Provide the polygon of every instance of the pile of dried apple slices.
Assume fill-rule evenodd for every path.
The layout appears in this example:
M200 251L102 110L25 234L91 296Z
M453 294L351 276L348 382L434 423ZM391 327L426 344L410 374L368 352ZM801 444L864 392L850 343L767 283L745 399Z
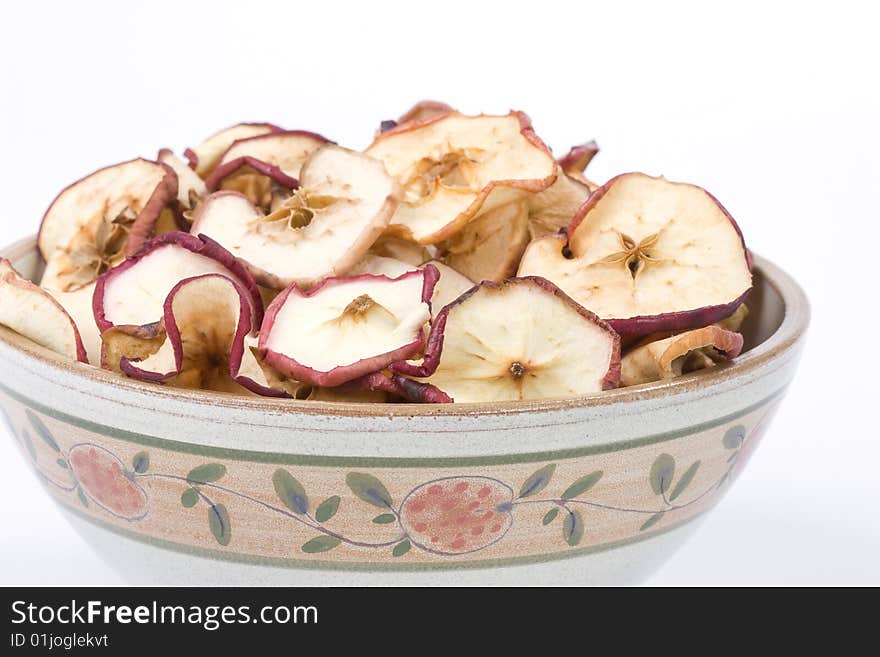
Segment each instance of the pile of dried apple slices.
M360 402L491 402L571 397L676 377L738 357L744 345L740 330L752 281L750 257L737 224L716 199L698 186L627 172L598 185L584 173L599 148L592 142L578 145L556 160L524 114L465 116L444 103L423 100L397 119L384 121L363 153L345 148L315 133L263 123L238 123L183 151L185 160L162 148L154 160L135 159L99 170L63 189L44 214L37 243L45 265L39 285L22 277L7 260L0 259L0 323L62 356L142 381L184 388L305 400Z

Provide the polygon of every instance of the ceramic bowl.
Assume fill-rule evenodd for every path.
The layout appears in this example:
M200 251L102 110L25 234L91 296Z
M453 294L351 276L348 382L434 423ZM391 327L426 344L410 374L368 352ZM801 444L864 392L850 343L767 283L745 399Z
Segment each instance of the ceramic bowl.
M187 391L144 384L62 359L7 330L0 328L0 405L27 462L77 530L107 562L134 583L360 585L387 584L626 584L640 581L660 565L698 525L745 466L794 375L809 317L808 301L793 279L769 262L756 257L755 287L748 301L751 312L744 328L748 350L733 363L673 380L569 399L497 404L423 405L350 404L276 400ZM41 264L31 238L2 251L25 275L36 276Z

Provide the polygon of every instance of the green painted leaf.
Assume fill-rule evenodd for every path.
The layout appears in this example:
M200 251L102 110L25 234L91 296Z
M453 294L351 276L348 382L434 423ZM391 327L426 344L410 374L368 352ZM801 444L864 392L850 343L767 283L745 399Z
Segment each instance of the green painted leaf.
M641 526L639 531L644 531L648 529L654 525L663 517L665 513L664 511L659 511L661 512L656 513L650 517Z
M229 544L231 537L231 527L229 515L224 505L220 504L212 504L208 510L208 520L211 531L218 543L225 546Z
M81 487L77 486L76 490L80 502L85 508L89 508L89 503Z
M738 449L744 441L746 436L746 431L744 426L740 424L730 428L726 432L723 438L723 446L727 449Z
M572 499L586 492L594 486L596 485L603 475L603 471L596 471L592 473L580 478L577 480L562 493L562 499Z
M395 545L392 551L392 555L395 557L399 557L409 552L411 548L411 544L409 540L405 540Z
M689 467L681 477L670 495L669 500L673 501L680 496L691 482L696 474L701 464L701 460L697 460Z
M26 409L26 416L37 434L46 444L56 452L60 452L60 448L49 430L38 416L29 409Z
M384 485L374 476L364 473L356 473L352 472L347 475L346 480L347 485L356 496L362 500L374 506L382 508L391 508L393 500L390 494Z
M308 553L316 553L328 551L341 544L341 539L331 536L322 535L312 539L305 543L301 548L302 551Z
M329 520L337 513L341 498L338 496L331 496L331 497L322 502L317 508L315 514L315 519L319 522L323 523Z
M296 513L301 514L307 513L309 509L309 501L305 489L301 483L286 470L279 468L274 473L272 479L275 490L277 495L287 508Z
M665 494L669 489L674 478L675 466L675 459L670 455L665 453L658 456L654 462L650 472L650 481L652 489L656 495Z
M536 494L545 488L549 483L555 471L556 464L548 464L531 475L522 485L519 492L519 498L527 497Z
M196 489L192 488L189 488L183 492L181 496L181 503L183 507L188 508L194 507L198 503L199 499L199 495Z
M189 472L186 478L190 483L197 484L209 483L221 479L226 473L226 468L223 464L209 463L194 468Z
M392 523L396 521L396 515L389 513L385 513L387 514L382 514L373 518L372 522L376 524L388 524Z
M66 460L62 458L58 458L56 461L56 464L63 469L69 469L69 466Z
M35 447L28 431L23 428L20 436L22 444L24 445L32 460L35 464L37 460L37 455Z
M542 520L542 524L546 526L550 524L558 516L559 510L556 506L547 512L544 516Z
M571 546L577 546L582 540L584 532L584 525L582 516L580 512L575 510L569 510L563 521L563 536L566 542Z
M143 473L148 470L150 463L150 459L148 453L144 451L134 454L132 461L132 466L135 473Z

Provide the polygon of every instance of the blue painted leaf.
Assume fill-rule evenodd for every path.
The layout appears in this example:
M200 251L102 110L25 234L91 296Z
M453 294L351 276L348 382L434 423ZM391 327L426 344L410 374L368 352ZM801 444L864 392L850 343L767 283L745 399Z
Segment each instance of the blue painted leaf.
M638 531L644 531L648 529L654 525L663 517L665 513L663 510L649 517L648 520L643 523Z
M277 495L287 508L296 513L301 514L307 513L309 509L309 501L305 490L301 483L286 470L279 468L274 473L272 479L275 490Z
M211 531L218 543L225 546L229 544L231 537L231 527L229 515L224 505L220 504L214 504L209 507L208 512L209 527Z
M562 493L562 499L572 499L586 492L596 485L603 475L603 471L596 471L577 480Z
M50 448L59 453L60 449L52 434L39 417L28 408L26 411L26 416L37 434Z
M328 551L341 544L341 539L331 536L322 535L308 541L301 548L301 550L306 553L316 553Z
M85 508L89 508L89 503L81 487L77 486L76 490L80 502Z
M738 449L744 441L746 436L746 431L744 426L740 424L730 428L726 432L723 438L723 446L727 449Z
M188 508L194 507L198 503L199 499L199 495L196 489L192 488L189 488L183 492L181 496L181 503L183 507Z
M37 455L35 447L28 431L23 428L20 435L21 441L30 456L31 459L35 464L37 460Z
M675 470L675 459L670 455L665 453L658 456L652 466L650 473L650 483L653 490L656 495L665 494L671 486Z
M670 495L669 500L673 501L680 496L691 482L696 474L701 464L701 460L697 460L689 467L681 477Z
M382 508L391 508L393 500L390 494L384 485L374 476L364 473L356 473L352 472L347 475L346 480L347 485L356 496L362 500L374 506Z
M186 478L189 483L194 484L202 484L220 480L226 473L226 468L223 464L210 463L193 468L188 474Z
M69 469L69 466L66 460L62 458L58 458L56 461L56 464L63 469Z
M318 506L315 513L315 519L319 522L323 523L329 520L337 513L341 498L338 496L331 496Z
M547 512L544 516L542 520L542 524L546 526L550 524L558 516L559 510L556 506Z
M395 545L392 551L392 555L395 557L399 557L409 552L411 548L411 544L409 540L405 540Z
M575 510L569 510L563 521L563 537L568 544L573 547L578 545L582 540L584 532L584 525L582 516L580 512Z
M394 514L386 513L387 514L382 514L373 518L372 522L376 524L389 524L395 522L397 518Z
M548 464L531 475L522 485L519 492L519 497L524 498L536 494L545 488L549 483L555 471L556 464Z
M132 466L135 473L143 473L147 471L149 467L150 461L148 453L144 451L141 451L134 455L132 461Z

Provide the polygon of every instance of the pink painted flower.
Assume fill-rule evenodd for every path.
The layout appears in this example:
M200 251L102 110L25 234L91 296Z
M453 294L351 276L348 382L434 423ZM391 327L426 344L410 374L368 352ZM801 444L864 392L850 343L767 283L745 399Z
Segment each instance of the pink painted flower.
M73 446L68 455L70 466L83 492L97 504L109 512L124 519L135 520L145 516L148 509L147 495L141 486L130 478L121 461L113 454L102 447L92 444L85 443Z
M512 524L511 507L513 492L509 486L493 478L477 476L459 476L435 480L421 485L409 493L401 506L400 517L401 524L413 544L427 551L439 554L454 555L477 551L492 545L504 536Z

